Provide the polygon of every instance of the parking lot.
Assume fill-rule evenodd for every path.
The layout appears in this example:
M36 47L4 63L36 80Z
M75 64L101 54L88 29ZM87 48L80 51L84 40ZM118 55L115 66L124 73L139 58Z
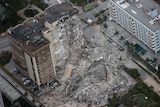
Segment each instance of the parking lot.
M34 96L39 96L53 89L52 88L52 87L46 84L45 86L40 87L30 79L28 79L30 78L23 75L23 74L18 71L17 71L15 67L12 58L11 60L7 65L6 63L5 67L11 74L12 75L15 77L16 77L16 78L20 83L22 85L28 89ZM52 82L51 80L50 82Z

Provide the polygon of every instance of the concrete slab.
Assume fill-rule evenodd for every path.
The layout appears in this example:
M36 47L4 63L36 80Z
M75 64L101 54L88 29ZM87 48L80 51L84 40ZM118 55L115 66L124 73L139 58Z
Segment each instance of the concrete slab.
M65 70L64 74L62 78L62 82L63 81L67 80L70 76L72 71L73 65L71 64L69 64L65 66Z

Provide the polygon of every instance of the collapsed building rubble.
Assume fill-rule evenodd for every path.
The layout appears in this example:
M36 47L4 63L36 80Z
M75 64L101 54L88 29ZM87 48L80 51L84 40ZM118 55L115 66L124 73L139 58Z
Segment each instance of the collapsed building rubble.
M121 52L117 44L108 39L106 39L102 33L100 33L99 29L90 29L91 27L87 27L82 30L87 29L87 33L83 36L80 24L80 20L78 17L78 10L73 8L69 3L64 3L53 6L49 7L45 12L37 15L32 19L26 20L23 24L17 25L14 29L12 28L8 31L12 46L15 59L15 61L19 67L20 71L24 70L22 71L30 78L40 86L44 85L49 84L50 81L55 79L61 84L56 87L53 86L55 82L52 81L53 84L45 86L50 89L53 88L53 90L47 94L40 96L40 101L47 107L54 107L68 103L72 103L83 104L81 103L98 105L101 104L106 104L109 97L112 97L112 94L115 93L121 94L128 90L136 82L126 74L119 66L127 59L125 55L125 51Z
M61 82L61 86L58 87L50 93L50 96L44 96L47 98L57 98L57 101L61 102L62 99L66 99L62 101L64 104L68 102L86 104L93 104L97 105L106 104L108 98L112 97L113 93L123 94L135 84L135 81L126 74L120 67L123 61L127 59L123 50L123 52L119 51L119 47L114 43L111 43L101 44L101 42L94 43L90 41L84 40L83 38L79 38L80 43L73 41L71 43L75 45L70 45L69 52L69 54L65 61L64 60L56 65L62 69L57 70L57 79ZM59 104L52 103L50 99L49 101L46 101L49 107L50 107L49 104L53 106L57 106ZM122 60L119 60L119 57L122 57ZM106 38L104 40L107 42ZM68 69L68 73L66 73L67 71Z

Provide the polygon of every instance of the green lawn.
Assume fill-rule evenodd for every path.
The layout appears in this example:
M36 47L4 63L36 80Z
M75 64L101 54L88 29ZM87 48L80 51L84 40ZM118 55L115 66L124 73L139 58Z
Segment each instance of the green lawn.
M93 3L90 3L85 6L84 7L84 11L88 11L99 6L98 5L96 2L91 2Z
M0 65L3 65L7 64L10 60L12 56L12 53L10 52L3 52L0 56Z
M87 20L87 18L85 17L81 17L81 19L84 23L88 23Z
M159 96L154 92L153 92L152 88L148 87L147 86L147 85L141 82L140 82L136 84L134 88L131 89L128 93L121 97L119 97L115 95L114 96L114 97L109 99L109 103L108 107L116 107L120 105L121 104L125 105L127 107L131 107L135 106L140 107L160 107L160 96Z
M97 17L106 11L104 10L100 10L102 11L96 12L93 13L94 17Z
M132 77L135 79L140 79L140 75L137 69L135 69L127 68L124 64L122 67L124 70L126 72Z
M34 17L37 13L38 15L38 11L37 10L33 10L27 9L29 10L25 10L24 13L27 17Z
M136 104L140 106L138 107L144 107L150 104L151 103L155 104L160 106L160 96L157 95L151 88L147 87L147 85L143 83L138 83L134 88L130 90L128 94L124 96L126 100L131 101L129 100L133 100L132 97L136 97L135 101L133 102L138 103ZM125 100L124 99L123 103L127 102ZM144 98L147 97L147 99Z

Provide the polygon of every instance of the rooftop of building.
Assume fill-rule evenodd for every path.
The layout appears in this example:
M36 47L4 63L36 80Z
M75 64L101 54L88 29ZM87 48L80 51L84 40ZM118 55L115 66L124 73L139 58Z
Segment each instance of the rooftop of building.
M15 27L8 30L10 35L18 44L22 46L22 48L29 52L34 52L43 46L47 45L49 42L48 40L43 37L42 31L44 31L48 29L49 28L46 28L44 24L45 22L52 23L56 21L56 20L60 20L65 16L70 16L77 13L78 11L78 10L74 8L68 3L61 3L63 4L58 4L50 7L46 9L43 13L40 13L34 17L27 20L23 22L23 23L16 26Z
M158 31L156 30L160 29L160 7L158 3L153 0L111 0L120 6L122 8L136 19L138 20L146 26L151 30L154 31Z

